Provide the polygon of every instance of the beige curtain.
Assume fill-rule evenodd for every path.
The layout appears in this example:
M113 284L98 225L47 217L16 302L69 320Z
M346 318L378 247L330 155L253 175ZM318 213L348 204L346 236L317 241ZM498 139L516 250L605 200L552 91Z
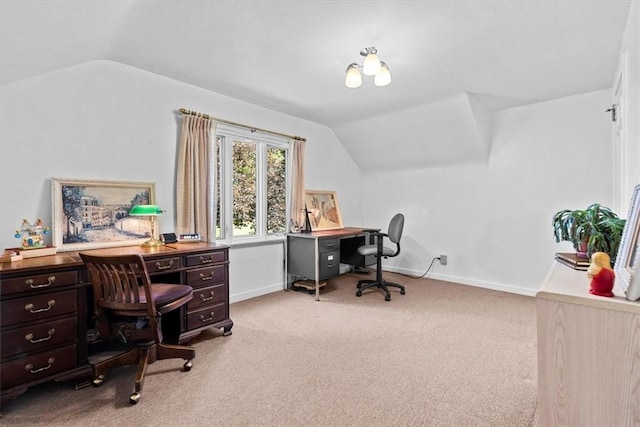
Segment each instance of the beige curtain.
M292 178L291 193L290 199L291 203L290 220L291 218L290 231L298 230L304 227L304 193L305 189L304 176L304 155L305 141L298 139L292 139L290 142L292 149L292 155L291 174Z
M215 211L215 198L213 192L214 187L211 177L215 177L215 160L213 144L215 140L215 134L216 123L211 119L185 114L182 117L182 127L177 157L176 188L176 233L199 233L202 239L211 242L215 240L215 227L213 215Z

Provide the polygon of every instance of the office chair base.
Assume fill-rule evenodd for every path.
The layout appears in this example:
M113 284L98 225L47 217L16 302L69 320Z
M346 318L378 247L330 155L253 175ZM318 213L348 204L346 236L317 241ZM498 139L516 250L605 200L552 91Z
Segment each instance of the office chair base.
M400 294L406 294L405 287L402 285L385 281L371 280L360 280L357 284L357 288L356 297L362 297L362 291L370 288L375 287L382 289L385 293L385 301L391 301L391 295L388 287L394 287L400 289Z

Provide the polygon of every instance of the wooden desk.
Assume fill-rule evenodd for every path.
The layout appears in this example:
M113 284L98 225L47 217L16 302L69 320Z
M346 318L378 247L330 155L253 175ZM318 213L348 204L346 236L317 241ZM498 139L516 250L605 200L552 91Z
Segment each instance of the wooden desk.
M85 268L77 252L65 252L49 256L26 259L12 263L0 263L0 310L1 392L0 403L16 398L30 387L48 381L91 377L92 371L88 358L87 332L91 332L92 293ZM224 335L230 335L233 324L229 316L228 275L228 247L206 243L169 244L158 248L145 248L134 246L81 251L94 254L111 255L138 253L144 257L153 281L188 285L194 288L194 296L187 306L168 314L162 323L174 332L179 342L185 342L209 327L222 328Z
M330 279L340 274L340 263L363 266L370 263L360 256L354 253L358 246L363 245L368 234L366 231L371 229L352 227L348 227L340 229L317 231L309 233L291 233L287 235L287 287L290 283L300 280L313 280L315 284L315 292L316 300L319 301L319 293L320 281ZM347 249L346 240L350 240Z
M538 365L538 425L545 426L573 425L578 426L640 426L640 303L627 300L622 290L614 287L614 298L596 296L589 293L589 282L585 271L578 271L555 261L536 298L537 303Z

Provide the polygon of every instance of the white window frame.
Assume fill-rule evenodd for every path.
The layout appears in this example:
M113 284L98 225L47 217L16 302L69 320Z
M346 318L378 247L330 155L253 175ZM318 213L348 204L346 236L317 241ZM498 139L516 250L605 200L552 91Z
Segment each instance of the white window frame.
M221 170L219 174L222 180L220 200L221 205L220 214L221 237L215 241L224 244L257 243L265 241L282 240L289 225L285 223L285 229L284 233L271 234L267 233L267 194L266 190L267 180L267 148L285 149L286 153L285 161L286 173L286 206L287 218L290 206L291 166L290 157L291 153L289 141L286 137L279 137L245 128L220 123L216 127L216 139L221 136L222 142L220 149L220 166ZM233 151L232 146L234 139L256 144L256 186L257 190L256 209L256 234L249 236L233 236ZM215 174L211 174L215 190L217 190Z

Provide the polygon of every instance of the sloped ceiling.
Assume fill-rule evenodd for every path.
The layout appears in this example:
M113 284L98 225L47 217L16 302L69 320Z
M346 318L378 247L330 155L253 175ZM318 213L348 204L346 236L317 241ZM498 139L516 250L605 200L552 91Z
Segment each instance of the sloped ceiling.
M497 110L611 87L631 1L562 1L191 1L187 0L139 1L0 1L0 75L2 85L88 61L106 58L329 126L334 132L364 171L383 168L392 169L485 159L490 145L490 113ZM393 79L391 86L376 88L367 76L358 90L344 87L345 68L352 62L361 62L360 49L375 45L382 60L389 64Z

